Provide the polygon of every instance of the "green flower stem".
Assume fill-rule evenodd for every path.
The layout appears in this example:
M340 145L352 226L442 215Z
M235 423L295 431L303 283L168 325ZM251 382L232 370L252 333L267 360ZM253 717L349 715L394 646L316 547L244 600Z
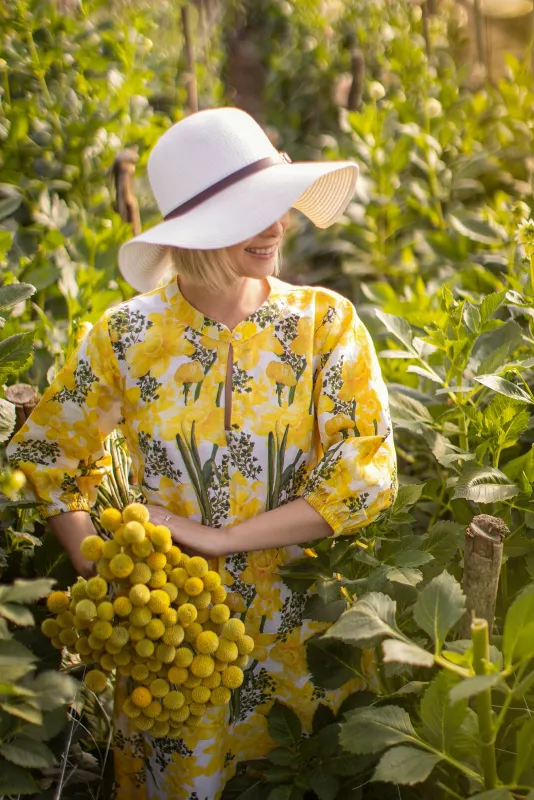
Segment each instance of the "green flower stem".
M492 706L491 689L489 688L479 694L476 699L477 705L478 720L485 789L496 789L498 781L495 752L495 733L492 716ZM488 622L484 619L476 619L472 622L471 631L473 646L473 666L476 675L486 675L486 665L490 662L489 651L489 639Z
M437 665L453 673L458 675L463 678L468 678L473 676L471 671L458 665L454 664L443 657L439 655L434 655L434 660Z

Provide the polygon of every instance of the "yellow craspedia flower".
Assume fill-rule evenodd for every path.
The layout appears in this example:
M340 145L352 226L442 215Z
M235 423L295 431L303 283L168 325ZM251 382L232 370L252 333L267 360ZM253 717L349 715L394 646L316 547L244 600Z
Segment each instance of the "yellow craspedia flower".
M176 586L169 582L167 582L160 588L168 594L171 602L172 603L176 601L178 594L178 590Z
M245 626L243 622L236 618L228 620L224 625L223 630L223 637L230 641L234 642L244 637L245 633Z
M220 638L219 642L219 646L214 656L221 662L233 662L238 656L238 651L236 643L225 638Z
M230 689L226 687L221 686L211 691L210 704L218 706L227 704L230 701L231 695Z
M116 666L125 666L131 663L131 654L125 649L121 649L119 652L113 655L113 661Z
M122 518L126 524L131 521L143 524L147 523L149 520L149 512L145 505L138 503L131 503L124 508L122 512Z
M152 572L151 577L148 583L151 589L159 589L163 587L167 581L167 575L164 569Z
M155 720L148 717L143 714L141 714L138 718L132 721L132 724L135 729L141 732L148 732L153 728L155 724Z
M143 628L149 624L152 619L152 613L147 606L143 606L134 608L131 613L129 619L131 624L136 627Z
M102 555L103 541L98 535L92 535L84 538L80 546L80 551L84 558L90 561L98 561Z
M134 568L134 563L131 557L124 553L122 553L112 558L109 565L111 573L118 578L125 578L130 575Z
M58 636L61 629L55 620L49 618L44 620L41 624L41 631L47 638L51 638L55 636Z
M234 689L238 688L242 685L244 678L244 673L239 667L231 665L222 671L222 685L230 689Z
M185 687L191 690L202 684L202 680L200 677L190 674L189 674L188 679L184 683L184 687Z
M176 652L174 660L174 664L176 667L185 668L189 667L193 661L194 655L191 649L184 647L180 647Z
M168 674L168 679L172 684L181 685L187 681L189 674L187 669L182 667L173 666L169 669Z
M190 558L186 553L182 552L179 563L176 565L185 568Z
M150 537L154 547L164 553L170 551L173 543L170 529L164 525L157 525L152 532Z
M202 609L197 609L198 611L197 622L198 622L202 625L205 623L209 622L209 612L210 612L209 608L204 608Z
M211 602L211 593L205 590L203 590L198 596L192 597L190 601L197 609L202 610L208 608Z
M109 622L113 619L114 613L114 608L112 602L105 600L98 603L97 608L97 618L104 621Z
M148 623L145 630L146 632L146 636L152 640L155 640L161 638L165 632L166 628L161 620L157 618L152 618Z
M183 723L188 718L190 713L189 706L184 704L180 709L175 710L171 711L171 720L176 723Z
M220 586L215 589L211 591L211 598L213 604L222 604L226 600L227 594L226 589L222 586Z
M180 724L178 727L174 727L171 725L167 734L167 738L172 739L178 739L182 738L182 727Z
M195 622L185 628L184 633L184 640L188 643L193 644L196 640L198 636L202 631L202 627L199 623Z
M185 568L188 573L191 577L201 578L208 574L209 568L207 561L203 557L195 556L190 558L186 564Z
M122 712L130 719L135 719L140 716L142 712L140 708L134 705L130 698L127 698L124 702L122 708Z
M178 620L178 615L177 610L173 608L169 608L167 611L160 615L162 621L166 627L171 627L177 624Z
M55 636L50 639L52 645L57 649L62 650L64 646L59 638L59 636Z
M117 509L109 507L103 510L100 515L99 520L100 523L103 528L112 532L117 530L122 524L122 517L121 512Z
M216 652L219 646L219 638L213 631L204 631L199 634L195 642L195 647L198 653L203 654L211 654Z
M168 645L161 642L157 645L155 654L157 658L161 660L164 664L168 664L174 661L176 652L176 648L171 645Z
M99 670L92 670L87 672L84 678L85 685L92 691L97 694L103 692L107 685L107 676Z
M147 564L142 562L137 562L129 577L130 582L132 585L141 584L148 584L152 576L152 571Z
M73 618L73 626L77 629L75 630L81 631L86 630L90 628L91 622L86 621L81 619L75 614Z
M173 690L168 693L163 699L163 706L171 711L175 711L181 708L184 704L185 700L184 696L182 692L177 690Z
M179 589L183 589L187 580L188 580L189 576L187 572L184 568L180 567L175 567L169 574L169 581Z
M248 655L239 655L237 659L233 662L234 665L242 669L244 669L247 667L250 660Z
M183 694L185 699L185 702L188 706L192 701L192 691L184 686L182 686L180 690Z
M205 713L206 709L206 705L197 703L193 702L189 704L190 714L195 716L200 717Z
M135 649L138 655L142 656L144 658L149 658L153 655L155 648L154 643L150 640L145 638L135 643Z
M190 597L185 590L186 589L179 589L177 598L174 605L179 606L184 605L190 602Z
M94 600L99 600L106 596L108 588L107 582L101 577L91 577L86 584L86 593L88 598Z
M79 618L86 621L92 621L97 615L97 610L96 606L94 602L88 599L85 599L78 602L76 606L76 613Z
M118 645L122 647L126 645L129 640L129 635L127 629L120 625L113 628L112 633L109 640L113 645Z
M138 544L142 542L146 537L145 529L141 523L134 521L129 521L124 526L122 534L125 542L129 545Z
M155 657L153 657L148 659L147 663L148 669L149 667L150 672L154 673L159 674L163 666L161 661Z
M197 610L191 603L186 603L178 608L178 619L181 625L185 628L195 622L197 618L198 614Z
M79 638L75 644L75 649L78 654L83 655L90 655L91 649L87 636L84 636Z
M196 716L192 714L191 713L185 724L189 727L199 727L202 720L202 716Z
M190 667L190 671L195 677L205 678L209 677L213 672L215 667L213 659L208 655L201 654L194 657Z
M121 546L125 546L127 545L126 541L124 537L124 525L122 525L114 531L113 538L115 542Z
M172 713L168 710L163 708L162 710L156 719L157 722L166 722L170 720L170 713Z
M207 687L203 685L199 685L192 690L192 698L195 704L206 704L209 700L211 695L211 691Z
M58 591L54 591L47 597L47 607L50 612L56 614L60 614L68 609L70 604L70 597L64 592Z
M182 553L179 547L175 545L172 545L169 551L167 551L166 555L168 563L173 567L177 567L181 559Z
M133 606L129 598L125 597L117 597L113 603L113 608L115 613L120 617L128 617L132 610Z
M133 691L130 697L134 705L141 708L147 708L152 701L152 697L151 693L149 689L145 687L136 687Z
M110 569L110 561L106 558L100 558L96 565L98 574L107 581L112 581L116 578Z
M97 638L91 632L88 637L88 642L91 649L95 654L98 658L104 647L104 641Z
M155 524L149 521L145 523L144 524L145 530L148 536L150 537L152 533L155 528Z
M111 635L113 631L112 625L108 622L100 620L93 624L91 632L96 637L101 640L107 640Z
M203 584L201 579L196 577L192 577L187 579L184 587L188 595L195 597L199 595L203 592L204 588Z
M112 539L104 542L102 550L102 557L108 560L110 560L121 552L121 547L116 541Z
M148 668L145 664L136 664L132 669L131 676L133 679L139 682L145 681L149 676L150 672Z
M184 636L184 630L181 625L176 625L165 628L164 633L162 637L163 642L168 645L172 645L173 647L177 647L183 642Z
M221 673L215 670L211 675L207 677L202 680L202 685L211 690L212 690L220 686L222 678L221 677Z
M153 571L163 570L167 562L165 554L157 552L153 552L148 555L146 559L146 563L150 568Z
M153 613L158 614L162 614L169 608L170 600L168 594L161 590L156 589L152 591L148 602L148 606Z
M162 706L160 702L156 700L152 700L148 707L144 708L144 714L147 716L155 719L160 714L162 710Z
M145 538L142 542L133 544L131 546L132 551L138 558L146 559L154 550L151 540L149 538Z
M114 659L112 655L106 652L101 656L100 660L100 664L105 671L110 672L114 670L116 665L115 664Z
M217 572L210 570L202 577L202 580L204 585L204 589L211 592L221 586L221 577Z
M140 609L147 606L151 596L150 588L144 584L140 583L133 586L130 590L128 596L130 602L133 607Z
M105 642L105 650L110 654L114 655L121 651L122 647L119 645L114 644L110 643L108 638Z
M59 639L63 645L70 647L74 645L78 638L75 628L69 629L62 629L58 635Z
M168 694L170 690L169 682L161 678L159 678L152 681L150 685L150 690L154 698L161 698Z
M209 614L210 620L217 624L221 624L227 622L230 617L230 612L229 608L225 605L221 604L215 604L210 610Z
M71 611L67 610L62 612L57 615L56 620L57 624L62 628L69 628L74 627L74 616ZM90 601L82 601L85 602L92 602Z
M169 724L166 722L162 722L156 721L150 732L151 736L156 739L163 738L167 738L170 728Z
M86 591L86 587L87 581L81 578L78 578L77 583L73 584L70 591L71 597L74 602L78 602L78 601L87 597Z

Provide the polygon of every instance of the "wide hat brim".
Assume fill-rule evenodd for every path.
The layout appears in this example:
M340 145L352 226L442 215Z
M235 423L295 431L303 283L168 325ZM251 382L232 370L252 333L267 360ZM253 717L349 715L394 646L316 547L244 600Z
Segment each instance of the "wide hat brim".
M234 245L253 237L269 227L292 207L302 211L318 228L326 228L339 219L352 198L358 175L358 166L351 162L299 162L279 164L247 177L220 192L183 215L162 222L122 245L119 254L119 268L126 281L139 292L148 292L172 279L173 271L169 247L206 250L222 248Z

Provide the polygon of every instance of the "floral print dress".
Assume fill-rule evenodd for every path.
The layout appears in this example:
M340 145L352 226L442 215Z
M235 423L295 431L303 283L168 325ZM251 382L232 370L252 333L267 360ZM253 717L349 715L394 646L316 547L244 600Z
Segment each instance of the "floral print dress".
M272 278L269 300L232 330L200 313L185 300L175 279L163 288L137 297L105 313L67 363L9 447L10 458L27 474L45 517L72 510L90 510L98 481L107 464L101 444L114 428L121 429L133 461L135 477L148 503L164 505L169 511L213 527L229 526L303 496L323 517L336 535L355 534L393 503L396 469L386 392L372 342L352 305L342 296L322 288L294 287ZM155 740L129 731L126 717L118 713L115 746L117 800L212 800L219 798L238 761L262 757L274 746L268 737L266 715L275 698L295 709L307 729L320 699L338 705L340 694L314 688L308 675L304 642L326 626L303 618L307 595L290 591L276 574L279 567L303 554L298 546L232 555L218 565L233 608L257 643L234 709L215 707L206 713L201 726L189 730L181 740ZM228 360L232 359L231 392L225 392ZM225 411L225 397L232 399Z

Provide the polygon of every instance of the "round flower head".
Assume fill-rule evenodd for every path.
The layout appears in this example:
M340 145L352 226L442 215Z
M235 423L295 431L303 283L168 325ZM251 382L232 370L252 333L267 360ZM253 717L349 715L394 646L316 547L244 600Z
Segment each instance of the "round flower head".
M86 591L87 597L93 600L100 600L106 595L108 588L106 581L100 577L92 577L87 581L85 589Z
M134 568L134 564L130 556L124 554L120 554L111 559L109 566L111 573L118 578L124 578L129 576L132 572Z
M102 557L108 560L110 560L121 552L121 548L119 544L114 540L109 540L104 542L102 550Z
M99 536L92 535L84 538L80 546L80 551L84 558L90 561L98 561L102 555L103 541Z
M192 577L201 578L208 574L209 568L207 561L203 558L199 556L195 556L190 558L185 567L188 573Z
M66 593L58 591L54 591L47 597L47 608L51 613L58 614L68 609L70 604L70 599Z
M106 530L115 531L122 525L122 517L121 512L117 509L109 507L103 510L99 518L100 525Z
M107 685L107 676L102 672L98 670L91 670L85 675L84 682L89 689L95 693L100 693L104 691Z
M143 708L147 708L152 701L152 697L151 693L149 689L145 687L138 687L133 690L131 697L131 702L138 707Z
M131 522L135 522L143 524L147 523L149 520L149 511L143 504L137 503L132 503L123 508L122 517L125 523Z

